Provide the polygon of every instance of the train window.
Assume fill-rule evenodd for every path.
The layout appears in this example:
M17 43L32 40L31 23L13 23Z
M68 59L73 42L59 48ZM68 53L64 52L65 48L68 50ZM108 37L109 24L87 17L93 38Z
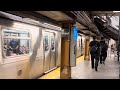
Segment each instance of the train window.
M49 47L48 41L48 37L47 33L44 37L45 49L45 51L48 51Z
M51 50L54 50L54 34L51 34Z
M3 32L3 55L5 59L7 56L14 56L26 54L29 54L30 50L30 36L29 32L23 31L10 30L4 29Z

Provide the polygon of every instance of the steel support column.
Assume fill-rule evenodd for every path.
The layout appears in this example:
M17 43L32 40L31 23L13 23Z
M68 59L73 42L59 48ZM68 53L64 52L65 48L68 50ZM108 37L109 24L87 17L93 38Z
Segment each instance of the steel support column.
M71 49L70 51L71 42L70 44L71 38L71 31L73 28L73 23L69 22L67 24L66 22L63 26L64 31L62 35L61 46L61 59L60 74L60 79L71 79L71 72L70 57L70 53Z

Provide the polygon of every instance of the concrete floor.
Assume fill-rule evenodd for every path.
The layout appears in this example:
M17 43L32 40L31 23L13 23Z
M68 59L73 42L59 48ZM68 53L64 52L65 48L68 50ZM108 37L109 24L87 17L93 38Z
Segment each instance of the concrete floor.
M108 55L108 57L107 57L105 65L103 64L99 64L97 73L94 69L91 69L91 61L87 61L83 60L83 58L79 57L81 58L78 58L76 67L72 67L72 76L71 74L72 78L70 79L119 79L119 65L120 65L118 61L117 62L117 58L114 58L114 55ZM55 70L46 75L45 75L38 79L60 79L60 68L59 68Z
M111 55L111 57L107 57L105 65L103 64L99 64L97 73L94 69L91 69L91 61L87 61L83 60L79 65L78 63L76 67L72 67L72 78L70 79L119 79L119 65L120 65L118 61L117 62L117 58L115 59L114 60L114 55Z

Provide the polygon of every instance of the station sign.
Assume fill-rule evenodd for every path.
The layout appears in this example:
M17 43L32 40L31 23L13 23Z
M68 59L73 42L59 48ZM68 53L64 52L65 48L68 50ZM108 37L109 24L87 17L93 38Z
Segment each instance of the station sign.
M73 37L75 41L77 41L78 33L78 29L75 25L74 27L74 29L73 33L74 33Z

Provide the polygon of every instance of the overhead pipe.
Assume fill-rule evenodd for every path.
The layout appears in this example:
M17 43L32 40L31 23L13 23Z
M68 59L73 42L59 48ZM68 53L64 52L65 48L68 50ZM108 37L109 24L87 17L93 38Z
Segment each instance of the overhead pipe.
M98 29L97 28L86 14L84 11L79 12L81 11L71 11L71 13L72 13L81 21L83 21L81 22L85 24L84 25L88 27L89 29L93 29L91 30L93 31L97 34L100 35L100 33ZM97 29L97 33L96 31Z
M88 27L91 25L86 24L86 25L89 31L90 28ZM82 18L84 17L80 18L80 20L84 20L84 24L85 23L87 22ZM97 33L96 32L92 30L93 33ZM77 16L81 17L78 13ZM77 13L77 12L76 11L76 13Z
M83 11L79 12L78 13L85 19L83 20L87 21L87 24L90 25L90 19L86 16L87 15L83 13Z
M86 21L82 18L84 17L82 17L75 11L71 11L78 19L79 23L80 22L82 21L83 24L84 22L84 26L88 28L90 28L88 26L90 25L87 25ZM79 20L80 20L81 21L79 21Z
M82 19L87 26L88 26L86 21L85 21L84 17L83 17L77 12L76 12L79 17L81 17L81 21Z
M86 15L86 13L85 15L83 11L79 12L81 11L77 12L82 15L80 16L83 16L83 18L88 21L87 23L91 24L89 23L90 21L90 20Z
M92 26L92 30L94 30L96 32L97 29L97 33L100 34L98 29L97 28L93 23L88 16L87 14L86 16L86 13L84 11L80 12L84 15L83 16L90 26Z
M76 13L78 12L74 13L76 12L72 12L78 19L79 22L81 22L82 20L82 24L84 22L86 28L87 27L89 31L89 29L88 24L87 26L85 23L87 22L82 18L81 17L81 16ZM97 33L93 31L91 31L94 33ZM77 15L76 16L76 14L77 14ZM80 20L81 21L79 21L79 20Z
M81 20L86 24L87 24L85 20L84 21L83 17L81 17L77 11L73 11L78 15L76 16L80 17L80 21Z
M78 18L77 21L79 21L83 26L87 27L85 23L84 23L80 17L77 16L79 15L76 15L72 10L71 13L72 13ZM81 23L81 21L82 21L82 22Z
M83 14L82 12L79 12L79 13L84 19L87 22L88 25L91 25L92 21L90 21L90 19L88 18L86 14ZM85 17L86 16L86 17Z
M92 23L92 27L99 32L99 31L95 25L93 23L88 16L89 15L86 15L86 14L83 10L84 16L86 16L87 19L87 21L88 19L91 25Z
M86 24L88 24L85 20L84 16L82 15L81 15L80 11L76 12L78 13L78 15L82 17Z

